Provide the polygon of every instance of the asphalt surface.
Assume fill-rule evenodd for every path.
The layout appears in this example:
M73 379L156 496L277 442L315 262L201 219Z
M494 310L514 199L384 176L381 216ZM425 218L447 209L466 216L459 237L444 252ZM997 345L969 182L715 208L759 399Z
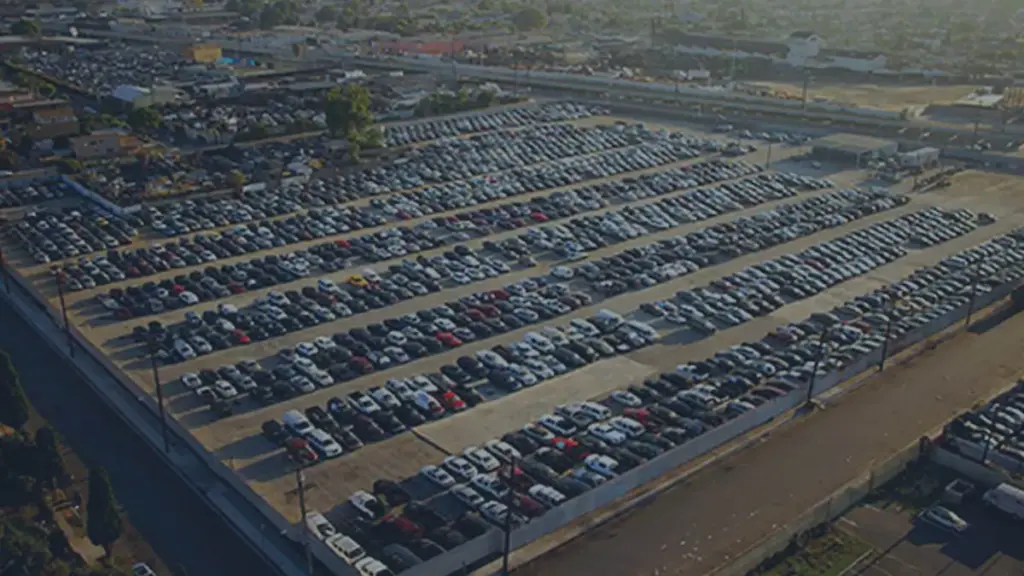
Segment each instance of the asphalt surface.
M156 454L140 439L92 392L90 387L51 349L15 311L6 304L0 304L0 316L3 328L0 332L0 346L10 354L20 375L30 399L40 414L52 424L88 466L103 466L109 473L118 499L130 520L158 554L178 575L203 576L251 575L256 576L274 574L176 475L170 472Z

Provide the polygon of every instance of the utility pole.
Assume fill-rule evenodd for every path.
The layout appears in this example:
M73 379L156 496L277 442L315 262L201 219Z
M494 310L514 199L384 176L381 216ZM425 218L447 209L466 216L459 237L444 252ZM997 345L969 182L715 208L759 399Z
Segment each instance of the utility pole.
M303 544L307 566L307 573L312 576L314 571L311 546L310 545L310 529L306 521L305 486L304 469L299 460L295 471L301 519L300 519L303 538Z
M75 351L69 322L64 294L64 285L66 281L66 274L62 271L58 270L55 277L62 314L64 327L68 343L69 355L74 358Z
M802 103L802 109L806 110L807 106L808 94L811 77L805 66L803 69L803 77L802 95L801 99Z
M504 532L504 536L502 562L502 572L503 576L509 576L509 565L512 507L513 500L512 479L514 474L516 463L516 459L511 457L507 473L506 482L507 494L505 500L506 512L506 516L503 528Z
M768 169L770 166L772 155L772 150L773 142L769 140L767 150L767 155L765 165L765 169Z
M453 85L456 91L458 90L458 80L456 62L456 40L454 30L451 39L451 63L453 78Z
M157 397L163 444L165 453L170 453L170 445L162 389L162 384L160 379L158 365L156 355L157 348L155 336L151 334L148 340L149 355Z

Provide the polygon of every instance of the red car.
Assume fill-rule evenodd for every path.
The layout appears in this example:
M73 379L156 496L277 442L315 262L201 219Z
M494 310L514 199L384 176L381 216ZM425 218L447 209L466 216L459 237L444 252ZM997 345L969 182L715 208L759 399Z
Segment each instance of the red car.
M500 316L501 314L500 310L493 305L487 304L479 306L479 310L486 316L492 318Z
M318 462L319 456L308 444L306 440L302 438L290 438L286 446L290 457L301 465L309 465Z
M512 505L517 511L530 518L535 518L543 515L546 511L545 507L531 497L523 494L513 493L512 498Z
M639 422L650 430L659 428L663 423L658 418L651 414L649 410L642 408L628 408L623 411L623 415Z
M556 437L550 441L552 446L574 460L581 461L585 459L590 453L574 439L562 437Z
M462 345L463 343L459 338L448 332L441 332L437 334L436 339L444 345L450 348L454 348Z
M532 219L537 222L546 222L549 220L548 216L543 213L539 212L535 212L530 215Z
M485 317L484 312L479 309L474 308L467 311L467 315L474 321L482 321Z
M423 537L424 532L423 528L414 522L402 516L388 516L383 519L382 523L390 525L405 537L411 539L418 539Z
M232 330L232 337L236 343L242 345L251 343L251 338L240 329Z
M454 392L450 390L447 390L439 395L439 400L448 411L457 412L467 409L466 403Z
M366 357L360 356L355 356L350 361L350 366L358 372L369 373L374 371L374 366Z

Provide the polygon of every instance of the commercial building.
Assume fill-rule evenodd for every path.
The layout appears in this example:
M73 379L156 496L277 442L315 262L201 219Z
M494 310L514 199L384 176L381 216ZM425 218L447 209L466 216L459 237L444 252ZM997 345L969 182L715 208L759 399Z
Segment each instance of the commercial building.
M78 118L73 108L64 105L53 108L36 109L32 113L31 133L35 140L55 138L61 136L69 136L78 134L80 128Z
M898 154L898 143L891 141L859 135L846 133L837 133L813 141L812 155L819 160L849 164L853 164L859 167L870 161L892 157Z
M183 100L186 95L180 90L170 86L154 86L150 88L128 85L122 85L115 88L111 93L111 97L123 106L130 108L142 108L157 105L173 103Z
M139 148L141 144L138 138L122 131L113 129L97 131L92 134L70 138L70 144L76 158L83 159L112 158L134 154Z
M199 63L211 64L216 62L223 56L221 46L216 44L208 43L202 44L194 44L187 46L184 50L184 56L189 59Z

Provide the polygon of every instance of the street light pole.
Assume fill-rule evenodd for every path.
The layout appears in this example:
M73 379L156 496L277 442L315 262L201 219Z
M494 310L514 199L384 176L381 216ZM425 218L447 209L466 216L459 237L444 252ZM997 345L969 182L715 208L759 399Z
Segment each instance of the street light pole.
M896 300L892 298L887 310L887 319L884 334L884 339L882 345L881 359L878 367L879 371L883 371L888 357L888 351L890 338L895 311L896 304Z
M817 373L826 353L826 339L830 332L829 330L825 330L818 339L818 352L813 365L805 403L805 407L810 408L812 404L814 389L817 377Z
M506 516L503 528L504 532L504 536L502 562L502 572L503 576L509 576L509 566L510 544L513 495L512 486L512 481L516 464L515 458L511 458L507 473L506 484L507 492L505 505L506 507Z
M0 247L0 276L2 276L3 285L6 292L10 294L10 284L8 272L5 258L2 247Z
M312 576L313 572L313 567L312 552L310 544L310 540L309 527L306 521L305 487L304 468L300 462L296 468L296 479L301 519L300 519L303 538L303 544L304 548L308 574Z
M770 166L772 154L772 149L773 143L774 142L770 141L768 143L766 163L765 162L765 167L767 170Z
M165 453L170 453L170 447L162 389L162 384L160 379L156 354L157 347L156 345L155 336L151 335L148 341L148 348L155 389L157 396L162 438Z
M64 294L64 285L66 281L66 274L62 271L58 271L55 277L62 314L64 329L68 341L69 355L74 358L75 351L69 322Z
M970 326L976 303L977 289L980 279L980 275L978 270L981 260L977 260L972 267L972 275L973 275L970 294L969 305L964 326L968 327Z

